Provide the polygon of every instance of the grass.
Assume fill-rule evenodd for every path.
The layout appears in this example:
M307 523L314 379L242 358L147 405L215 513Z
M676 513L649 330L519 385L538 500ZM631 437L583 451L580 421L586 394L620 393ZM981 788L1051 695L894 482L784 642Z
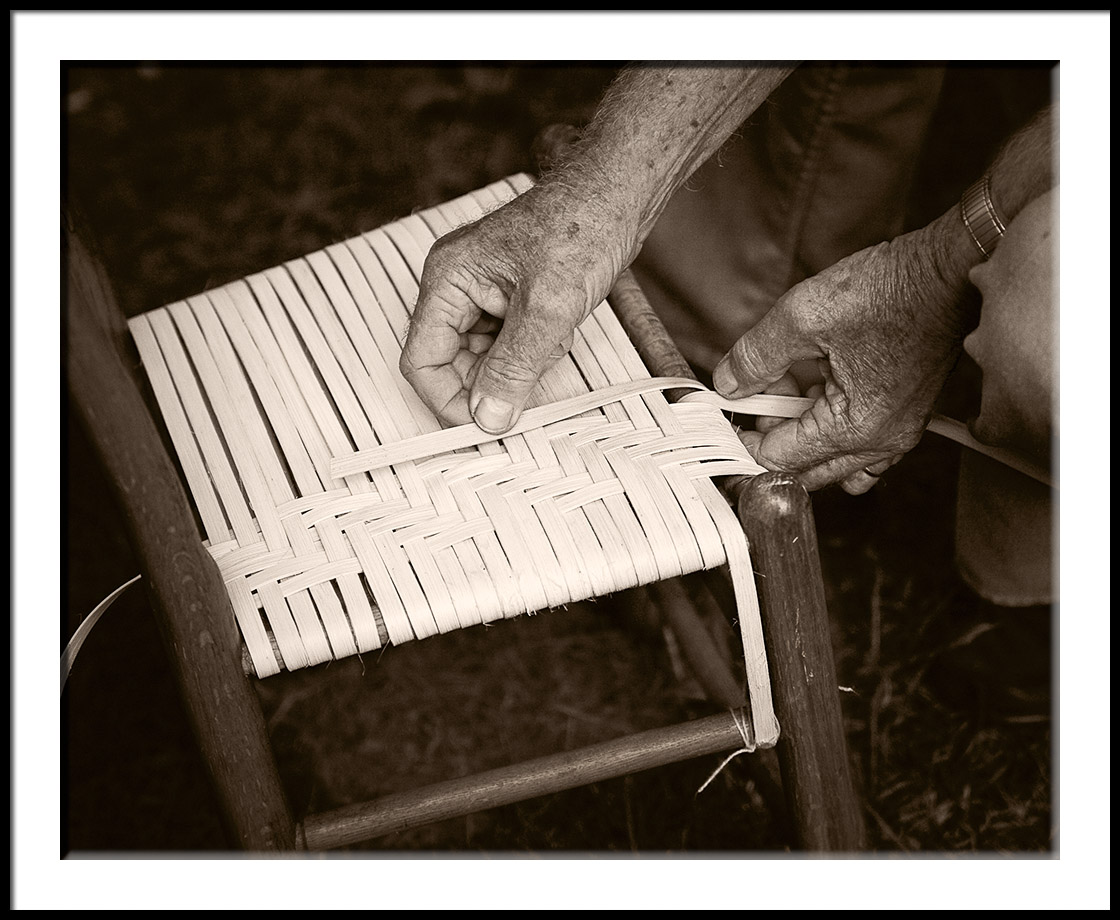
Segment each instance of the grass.
M176 68L82 68L67 73L67 193L87 213L125 311L131 315L299 255L524 168L535 131L552 121L582 122L611 73L609 67L502 67ZM1055 855L1049 610L1014 618L975 601L957 580L952 563L952 508L958 447L928 437L866 497L823 491L814 498L848 739L874 851L887 854ZM300 814L712 711L678 675L660 631L609 599L389 650L371 660L346 662L262 681L259 690L293 808ZM215 809L141 593L133 588L100 624L79 659L63 702L67 718L64 853L210 852L224 847ZM782 853L789 843L769 759L737 757L699 794L721 757L704 759L391 836L368 846L381 852L627 854ZM66 636L98 600L137 571L91 449L72 419L68 426ZM998 135L999 118L971 127L955 108L964 96L987 93L1013 122L1048 83L1044 70L950 73L941 136L950 144L975 131L974 158ZM931 151L914 213L940 208L968 158L931 172L939 153Z

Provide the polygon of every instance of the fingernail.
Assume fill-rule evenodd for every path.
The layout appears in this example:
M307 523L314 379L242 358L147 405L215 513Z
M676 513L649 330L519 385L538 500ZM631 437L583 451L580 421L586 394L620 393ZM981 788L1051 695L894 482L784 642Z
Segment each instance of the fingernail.
M713 385L717 392L728 398L734 398L738 395L739 383L730 367L730 364L725 358L716 368L713 374Z
M491 433L502 433L510 427L510 422L513 412L513 406L505 401L491 397L482 397L473 411L475 422L483 429Z

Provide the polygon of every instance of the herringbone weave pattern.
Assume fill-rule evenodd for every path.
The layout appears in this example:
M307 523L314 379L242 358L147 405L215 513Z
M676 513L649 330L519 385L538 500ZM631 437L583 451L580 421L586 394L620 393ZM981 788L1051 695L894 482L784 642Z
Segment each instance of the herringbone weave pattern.
M426 252L438 236L493 209L529 187L528 177L517 176L296 260L137 317L129 322L202 524L207 546L221 569L253 666L261 677L459 628L524 614L727 563L735 581L756 740L765 743L777 736L747 546L738 520L711 478L760 472L718 409L701 399L668 403L660 391L683 382L652 379L606 303L578 329L572 350L545 375L515 432L498 439L472 426L445 430L401 376L398 363Z

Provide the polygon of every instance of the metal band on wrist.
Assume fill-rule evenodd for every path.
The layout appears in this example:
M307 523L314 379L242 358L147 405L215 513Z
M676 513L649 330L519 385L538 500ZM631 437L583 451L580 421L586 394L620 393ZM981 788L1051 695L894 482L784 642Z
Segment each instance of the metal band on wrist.
M974 242L985 260L989 258L1006 230L994 207L991 196L989 175L986 174L963 194L960 205L962 219Z

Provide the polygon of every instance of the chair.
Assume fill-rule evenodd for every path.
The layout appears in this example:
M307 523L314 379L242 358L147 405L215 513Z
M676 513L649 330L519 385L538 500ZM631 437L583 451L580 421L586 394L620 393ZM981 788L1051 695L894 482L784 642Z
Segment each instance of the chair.
M228 593L211 554L206 550L177 465L167 450L157 421L130 369L138 365L133 343L105 276L79 232L68 219L64 232L69 284L68 374L71 394L118 493L177 680L220 801L231 843L250 851L334 849L398 830L702 755L744 747L744 729L733 712L656 730L318 814L293 817L283 792ZM726 496L736 504L753 553L775 710L782 731L777 746L786 796L800 849L847 852L864 846L863 823L848 767L813 522L807 493L790 477L769 474L726 482ZM611 294L612 306L654 375L687 379L691 373L631 278L624 276ZM708 663L699 676L712 697L734 710L736 686L718 659L707 650L680 593L671 582L651 586L694 661Z

